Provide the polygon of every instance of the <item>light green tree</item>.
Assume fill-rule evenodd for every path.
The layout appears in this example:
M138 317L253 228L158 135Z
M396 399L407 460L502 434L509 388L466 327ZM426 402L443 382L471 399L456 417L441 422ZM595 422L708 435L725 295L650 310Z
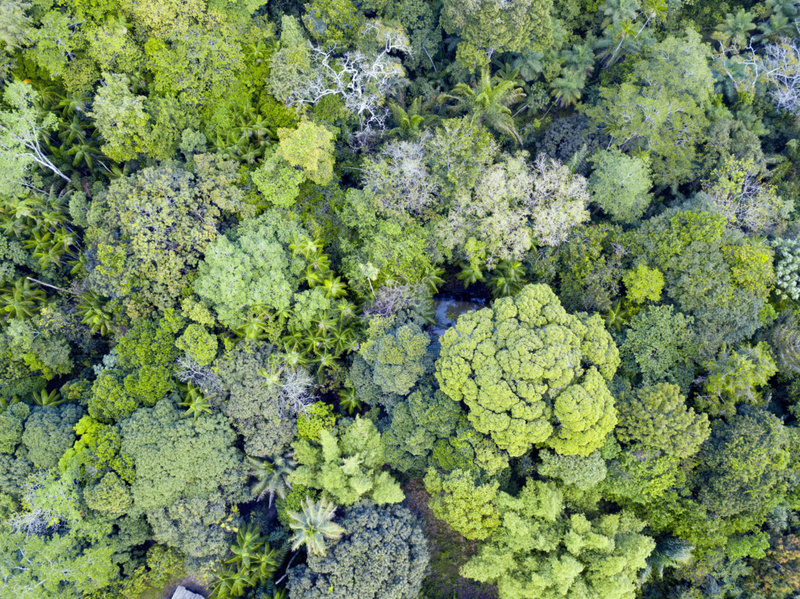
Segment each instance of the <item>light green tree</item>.
M277 156L293 167L301 167L308 179L320 185L327 185L333 178L334 155L333 134L323 126L315 124L308 120L302 120L296 129L280 128L276 132L280 140L276 152Z
M779 371L766 342L761 342L754 346L745 346L733 351L724 346L716 359L707 363L709 371L704 388L705 394L697 397L696 402L699 408L713 415L723 415L732 416L736 411L736 404L745 403L760 406L764 405L764 399L758 389L768 384L769 379Z
M565 596L583 597L587 599L635 599L638 589L638 573L646 567L646 559L655 546L654 540L640 533L646 525L627 512L602 515L589 519L582 513L565 514L562 494L554 484L529 480L516 498L501 492L496 501L501 517L501 525L481 548L461 569L462 575L479 581L497 584L500 599L559 599Z
M380 434L372 421L358 417L344 426L339 426L336 434L322 430L319 443L313 443L302 438L294 443L294 456L299 465L290 478L291 483L322 491L340 505L351 505L363 497L372 499L376 504L395 503L403 500L404 494L399 485L388 472L380 470L385 463Z
M606 464L599 450L592 452L589 456L567 455L560 455L551 451L544 450L539 452L539 457L541 461L536 467L537 472L542 476L561 480L566 485L573 485L581 491L585 491L596 486L605 479L607 472Z
M616 412L606 383L613 375L619 363L618 351L599 316L578 317L567 314L550 288L544 285L527 285L516 297L497 300L492 307L461 315L456 324L441 337L441 353L436 363L436 376L444 392L455 401L463 401L469 409L468 417L478 431L490 435L500 448L508 451L511 456L522 456L532 445L549 444L562 454L588 455L601 446L616 422Z
M129 76L111 73L104 73L104 84L99 89L94 99L92 116L105 142L102 147L104 153L114 161L125 161L133 159L140 153L146 153L152 141L153 133L150 114L147 109L147 97L139 95L134 95L131 91Z
M282 212L273 209L246 223L227 235L220 237L208 247L194 283L194 291L214 307L221 322L232 328L236 328L242 324L256 306L264 306L273 310L281 310L289 307L300 284L300 276L304 263L298 258L292 258L289 246L295 237L303 237L303 230L296 220Z
M218 349L218 341L216 336L211 333L202 325L193 323L188 325L182 334L175 342L175 346L186 353L190 358L194 360L201 366L207 366L213 362L216 356Z
M500 523L499 513L494 504L499 484L495 481L482 484L478 484L474 470L455 470L449 473L443 474L434 469L429 469L424 479L425 488L431 496L429 500L429 506L434 515L466 538L481 540L487 538Z
M645 263L640 263L634 268L627 271L623 274L623 279L626 289L626 299L636 304L641 304L648 300L655 302L660 300L662 291L664 286L664 278L662 273L658 269L650 268Z

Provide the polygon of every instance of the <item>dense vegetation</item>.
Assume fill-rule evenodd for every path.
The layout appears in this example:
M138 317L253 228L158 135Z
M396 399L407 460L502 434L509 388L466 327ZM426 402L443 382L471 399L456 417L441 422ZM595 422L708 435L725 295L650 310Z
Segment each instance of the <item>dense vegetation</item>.
M18 599L156 599L181 582L213 598L286 599L791 599L800 587L800 0L0 0L0 442L0 596ZM447 313L447 301L467 302L470 309Z

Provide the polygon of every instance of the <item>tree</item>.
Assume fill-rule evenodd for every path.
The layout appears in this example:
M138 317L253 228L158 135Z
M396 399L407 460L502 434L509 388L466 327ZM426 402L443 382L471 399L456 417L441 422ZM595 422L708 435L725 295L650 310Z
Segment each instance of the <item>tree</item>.
M595 169L590 177L588 189L592 200L616 221L624 223L633 223L639 220L649 205L652 199L648 192L652 186L648 159L629 156L615 149L608 151L602 150L594 154L591 159Z
M669 37L651 47L643 59L637 62L629 76L618 86L601 88L599 104L587 110L587 115L611 135L615 146L622 149L639 148L649 151L652 162L654 182L660 186L693 179L693 160L708 123L703 109L713 90L713 78L708 63L708 50L697 33L688 30L685 39Z
M430 173L427 165L428 159L425 143L430 138L430 134L424 134L418 141L393 141L384 145L379 155L368 157L365 161L364 188L375 198L378 210L391 216L395 215L405 217L409 214L423 216L436 207L439 186Z
M57 121L55 114L47 113L42 117L39 105L39 95L29 83L14 81L7 86L3 94L3 101L11 107L12 111L0 111L0 186L0 190L6 195L13 195L20 191L20 187L37 188L30 183L30 167L35 164L49 171L68 183L72 180L65 174L61 172L45 153L42 144L47 133L55 128Z
M160 401L153 408L142 408L120 423L122 442L121 451L134 460L135 477L131 489L134 502L133 512L141 513L168 507L181 498L206 497L219 489L224 498L232 503L247 498L242 454L234 445L237 437L221 414L213 414L197 420L185 417L172 400L167 398Z
M39 472L19 488L25 496L25 507L8 520L0 531L0 568L4 593L11 592L22 599L37 599L47 595L76 599L94 593L110 590L119 577L120 562L129 560L131 548L147 540L146 525L140 520L125 519L116 521L116 526L106 519L87 512L80 490L71 478Z
M288 515L290 519L289 526L294 532L291 539L293 551L305 545L309 554L320 556L326 556L325 540L338 540L346 530L332 521L336 508L332 502L321 500L314 502L307 496L303 503L301 512L289 511Z
M218 342L217 337L208 331L203 325L193 323L188 325L181 335L175 342L176 348L185 351L188 357L195 361L202 367L210 365L216 357L218 346Z
M47 469L54 468L64 452L71 448L75 440L74 426L85 413L81 407L74 404L64 404L57 407L47 407L33 406L30 415L25 422L25 427L21 439L22 443L28 450L28 457L36 467Z
M151 406L175 388L171 370L178 353L174 345L176 333L182 328L183 320L169 310L160 321L140 318L122 338L92 385L89 407L89 413L94 418L107 423L125 418L141 405Z
M289 251L289 246L295 238L303 236L304 232L300 225L277 210L272 209L242 225L225 236L221 236L207 248L204 259L200 264L194 284L194 291L214 307L221 322L232 329L240 326L257 306L264 306L272 310L284 310L289 307L300 284L300 277L304 264L301 259L292 257Z
M394 468L402 472L422 473L426 468L436 441L440 439L448 439L453 435L461 417L461 408L438 389L423 386L413 392L403 402L398 402L391 413L391 423L382 436L386 461Z
M216 362L215 371L224 388L210 394L212 402L219 407L244 440L244 450L249 456L274 458L283 454L297 434L297 424L289 405L291 399L299 396L307 398L310 404L309 379L296 390L285 388L286 377L292 376L292 369L286 368L277 372L277 379L270 382L262 374L276 366L271 347L264 344L243 345L226 353Z
M403 28L393 28L376 20L366 22L359 32L361 49L340 53L336 47L318 47L303 43L298 30L293 27L288 52L277 60L281 72L290 75L289 83L273 82L273 87L278 93L286 95L284 102L297 108L307 105L313 105L330 96L340 99L345 108L359 119L360 130L354 134L353 144L358 147L377 132L384 129L388 111L385 107L386 98L400 83L406 72L390 53L407 53L410 49L410 43Z
M362 599L415 599L418 595L428 568L429 556L426 539L415 518L407 508L400 506L374 506L366 502L349 510L340 525L346 533L322 556L309 553L307 564L290 569L287 587L290 599L347 599L355 597Z
M241 208L241 193L234 184L234 164L215 157L198 155L195 159L195 174L168 163L161 166L144 168L135 175L116 179L104 193L95 196L88 218L92 234L87 236L87 243L96 259L96 265L89 276L93 286L100 294L126 298L132 315L141 315L141 310L149 304L165 309L173 306L189 283L187 278L196 268L207 247L217 236L217 227L224 215L238 212ZM129 297L133 291L136 305Z
M555 160L540 155L534 163L535 177L535 191L528 202L532 215L533 239L541 245L553 246L564 242L573 228L589 219L589 214L586 209L589 199L586 180L582 176L572 173L568 167Z
M301 169L291 166L273 151L266 155L261 167L251 172L253 182L264 197L269 205L281 208L289 208L294 204L300 193L300 185L306 181L306 175Z
M437 234L443 246L465 256L471 266L482 270L484 265L493 269L501 260L521 260L532 245L531 218L536 219L537 212L536 185L542 181L536 177L536 173L521 156L504 155L501 161L486 166L470 193L456 194L450 204L445 223L437 227ZM541 197L546 201L555 198Z
M499 514L494 504L499 484L495 482L478 484L474 471L455 470L443 475L434 469L428 469L424 481L425 487L430 495L429 506L434 515L466 538L481 540L486 539L500 523Z
M653 539L640 534L645 524L627 512L603 515L590 519L581 513L565 514L562 495L554 484L529 480L516 498L500 492L496 502L501 515L501 525L481 548L461 569L462 575L479 581L497 583L500 599L520 599L531 597L554 599L570 594L595 599L614 597L621 599L634 599L637 591L638 572L646 567L646 559L655 546Z
M467 67L488 65L494 52L500 54L506 52L522 52L529 49L543 51L550 46L553 40L550 13L552 5L551 0L526 0L508 5L492 0L446 0L442 10L441 23L446 32L457 35L462 39L458 47L457 60Z
M301 438L293 444L295 458L299 465L290 478L291 483L322 491L341 505L350 505L362 498L371 498L376 504L396 503L403 500L404 495L399 485L388 472L381 470L385 462L380 434L372 421L358 417L348 424L338 424L336 434L321 430L319 443L313 443Z
M222 555L227 553L231 545L235 528L244 524L228 500L218 491L214 491L206 496L181 497L169 505L152 509L147 514L147 523L152 527L152 538L160 543L177 549L187 556L187 564L190 570L208 569ZM242 495L235 501L246 501L246 495Z
M794 205L791 200L785 201L777 195L774 188L761 180L753 162L728 158L722 167L715 169L712 174L713 183L708 184L706 188L714 208L726 218L729 226L739 228L747 232L766 234L772 231L790 215Z
M133 506L133 500L129 488L121 478L114 472L108 472L101 478L99 482L84 489L84 499L88 507L105 515L110 518L115 518L126 514Z
M720 519L744 519L738 524L741 532L749 531L761 524L769 511L783 500L787 488L785 474L788 463L789 431L775 415L764 412L756 412L751 414L737 415L726 420L718 419L713 422L711 436L702 447L699 456L701 465L692 476L698 485L697 499Z
M633 450L642 450L656 454L660 453L682 459L695 455L710 435L709 420L705 413L696 414L693 408L687 408L685 397L681 396L679 386L665 383L659 383L655 385L643 387L633 392L625 393L617 403L619 414L619 422L615 431L616 437L622 442L632 445Z
M102 147L103 152L114 161L127 161L135 158L140 154L151 154L156 141L153 136L161 132L154 129L150 112L148 98L132 94L129 76L105 72L103 85L96 94L91 115L105 142ZM173 150L177 140L173 139L170 143L165 144L167 150ZM167 152L154 156L160 159L168 158Z
M641 304L648 300L655 302L660 300L662 291L664 286L664 278L662 273L657 269L653 269L640 262L636 267L625 272L623 276L623 281L626 288L626 299L634 304Z
M250 468L249 474L257 479L252 488L252 494L260 502L265 495L269 495L269 506L271 507L275 495L282 499L286 499L287 489L291 489L289 478L297 464L294 460L286 456L277 456L273 461L246 456L246 460Z
M570 455L562 455L547 450L539 451L540 462L536 467L537 473L545 477L559 479L566 485L575 487L583 492L595 487L605 479L607 471L605 462L599 450L592 453L588 456Z
M280 158L293 167L300 167L308 179L320 185L327 185L333 178L334 153L333 134L324 127L307 120L302 120L296 129L278 128L277 133L279 140L276 156Z
M625 340L620 347L620 352L627 369L640 372L645 383L653 383L665 380L685 385L686 374L685 365L693 354L692 336L690 327L693 323L693 319L675 311L671 305L662 305L648 308L637 314L631 319Z
M417 324L406 324L369 339L362 345L360 353L371 367L373 372L373 382L386 393L407 395L416 383L426 373L426 357L430 339Z
M616 422L616 412L605 382L613 376L619 361L617 348L598 316L581 318L567 314L550 288L544 285L527 285L516 297L497 299L492 307L461 315L456 324L441 337L441 355L436 363L436 377L443 391L454 401L464 401L469 409L468 417L478 431L490 435L500 448L508 451L511 456L521 456L534 444L549 444L561 453L587 455L601 446ZM557 415L564 425L557 427L550 420Z
M731 416L735 414L737 404L746 403L762 407L765 401L757 389L768 384L769 379L779 371L766 343L762 342L753 347L744 346L735 351L730 351L724 346L716 360L708 363L709 373L704 388L707 395L700 396L695 400L699 408L715 416L722 415Z
M521 145L521 139L515 125L510 107L524 99L525 95L521 88L515 87L515 82L508 80L499 80L494 85L488 66L484 66L481 73L481 78L474 89L463 83L457 84L450 94L443 97L457 100L456 110L461 109L468 111L472 123L485 124L501 133L513 138Z

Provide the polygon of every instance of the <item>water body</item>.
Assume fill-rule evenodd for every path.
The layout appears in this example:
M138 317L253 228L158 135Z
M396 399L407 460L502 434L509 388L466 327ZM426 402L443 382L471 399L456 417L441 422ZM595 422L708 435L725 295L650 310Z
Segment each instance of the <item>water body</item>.
M460 315L470 311L476 310L485 307L485 301L478 299L467 301L444 297L435 301L435 317L436 323L431 331L438 336L443 334L447 328L453 326Z

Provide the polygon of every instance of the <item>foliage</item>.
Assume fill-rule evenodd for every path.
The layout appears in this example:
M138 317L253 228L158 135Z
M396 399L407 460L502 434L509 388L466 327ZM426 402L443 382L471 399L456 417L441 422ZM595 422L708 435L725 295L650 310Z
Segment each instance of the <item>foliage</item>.
M562 455L545 450L539 453L540 462L536 467L537 471L541 476L562 480L565 485L573 485L582 491L593 488L605 479L607 468L600 451L596 451L587 456Z
M533 445L547 443L563 454L587 455L602 445L616 421L616 412L605 382L612 376L619 362L616 346L597 316L583 319L567 314L550 288L543 285L528 285L516 297L497 299L492 307L461 315L455 327L447 331L441 340L442 350L436 365L436 377L445 393L455 401L464 401L469 408L468 417L478 431L489 434L499 447L508 451L511 456L521 456ZM555 416L563 423L557 430L550 421Z
M258 457L274 457L283 453L296 435L297 423L290 413L288 400L299 392L301 397L309 397L308 390L311 381L298 380L300 388L288 389L292 395L285 392L283 387L290 370L277 372L277 381L270 385L262 374L271 365L272 351L266 344L241 345L228 352L217 361L215 370L222 387L212 395L213 403L219 407L244 440L244 449L248 455Z
M72 447L75 437L73 428L85 413L82 408L74 404L65 404L57 407L45 407L35 406L30 410L30 415L25 422L25 427L21 439L23 444L28 450L28 456L35 466L46 469L54 468L58 463L59 459L63 453Z
M336 416L333 412L333 406L322 402L316 402L310 405L304 413L299 414L297 422L298 432L298 437L311 441L319 441L320 433L324 430L331 431L336 423Z
M295 130L280 128L277 132L280 141L277 148L276 155L293 167L301 167L308 179L320 185L327 185L333 179L333 134L324 127L316 125L312 121L303 120Z
M342 505L351 505L363 497L372 499L376 504L396 503L405 498L401 488L387 471L380 471L385 461L380 433L371 421L357 416L355 420L340 422L335 433L324 430L320 432L319 442L315 443L302 439L293 443L295 458L300 465L289 478L291 483L321 490Z
M459 43L457 58L464 66L482 66L488 64L492 51L505 52L520 52L527 49L541 50L549 46L552 40L550 10L552 3L548 0L529 0L515 4L508 8L490 1L463 1L449 0L443 5L441 23L447 33L458 35L463 40Z
M625 340L619 347L624 365L641 373L645 383L652 383L664 380L682 383L687 359L692 355L692 337L690 327L693 319L673 310L672 306L662 305L649 308L637 314L631 319Z
M772 245L776 248L778 255L775 265L776 283L776 292L783 297L792 299L796 301L800 298L800 289L798 289L798 274L800 271L800 241L781 238L777 238Z
M270 499L270 507L276 494L280 499L286 499L287 489L292 489L289 479L297 463L289 457L283 456L278 456L272 461L246 456L246 461L250 469L249 474L257 479L251 490L252 494L259 501L263 499L265 495L269 495Z
M175 346L186 353L190 358L196 361L199 365L204 367L210 365L216 356L218 348L218 342L217 338L201 325L192 323L187 326L183 333L175 342Z
M684 40L671 36L650 47L643 58L635 63L623 83L617 86L601 88L599 104L587 110L587 114L613 138L615 146L622 149L637 148L648 151L651 157L653 180L659 186L693 179L692 161L696 154L696 148L708 123L703 110L713 88L713 76L708 64L708 50L694 31L687 31Z
M462 416L458 405L450 400L441 390L423 387L412 392L406 399L395 406L391 414L391 423L382 436L385 457L388 464L402 472L422 473L426 468L435 444L439 439L446 440L452 437Z
M726 218L729 226L737 227L749 232L768 233L775 229L792 211L793 201L784 202L776 193L773 187L760 181L756 168L752 162L740 160L727 159L723 167L712 172L713 183L707 186L707 190L715 209Z
M407 508L400 506L376 506L366 503L350 509L340 523L345 534L322 556L309 553L307 564L290 570L287 586L290 598L315 599L319 598L342 599L353 597L372 599L395 597L399 599L415 599L418 595L428 566L429 556L426 539L415 518Z
M133 176L116 179L106 191L93 199L88 218L92 235L87 237L98 261L91 275L96 290L106 295L126 297L135 289L138 300L164 309L172 307L188 283L186 275L194 271L207 247L217 236L216 227L226 213L238 212L242 193L233 185L234 165L214 157L195 156L197 174L167 163L162 166L145 168ZM129 313L137 314L141 307L129 304Z

